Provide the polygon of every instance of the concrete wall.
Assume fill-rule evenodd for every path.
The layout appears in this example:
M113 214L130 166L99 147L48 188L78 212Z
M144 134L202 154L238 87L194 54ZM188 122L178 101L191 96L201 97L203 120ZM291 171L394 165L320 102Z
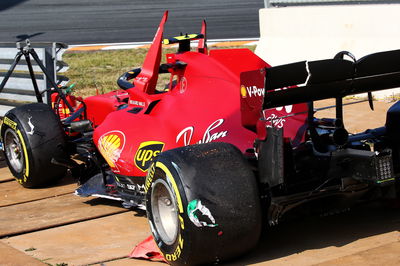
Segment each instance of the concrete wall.
M268 8L260 10L260 40L255 53L272 65L276 65L305 60L314 60L331 58L338 52L344 50L350 51L356 58L360 58L371 53L388 50L400 49L400 4L387 4L383 5L359 5L325 6L290 7L280 8ZM400 93L399 89L373 93L376 97L381 98L385 95L390 95L394 93Z

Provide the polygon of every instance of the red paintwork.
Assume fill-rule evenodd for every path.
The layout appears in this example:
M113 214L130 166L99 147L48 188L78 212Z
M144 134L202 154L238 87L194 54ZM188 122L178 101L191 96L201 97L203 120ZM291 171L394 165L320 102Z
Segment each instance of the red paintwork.
M268 65L248 49L228 49L207 51L205 43L200 42L198 50L174 54L167 54L167 62L173 66L169 70L171 77L177 80L176 85L169 84L169 90L163 93L155 94L155 83L158 77L158 68L160 61L163 28L167 18L167 13L165 13L140 73L134 80L135 87L128 90L129 96L129 105L126 109L116 110L128 97L127 92L119 90L102 95L93 96L85 99L88 117L95 125L93 139L96 145L114 172L124 176L145 176L147 170L143 167L159 152L185 145L215 141L220 141L234 144L243 152L252 147L256 136L255 129L260 113L253 110L247 123L242 124L242 118L248 116L246 109L241 112L241 105L243 101L241 94L241 85L250 86L254 85L263 88L263 74L253 81L251 75L241 77L241 73L254 70L259 72ZM262 95L255 103L262 104ZM201 32L205 34L205 22Z
M61 100L58 94L54 92L51 96L51 104L52 108L58 115L60 119L64 119L70 116L71 114L70 110L64 100ZM66 99L74 109L78 107L78 104L77 97L74 96L69 94L65 94Z
M267 139L266 127L284 128L284 137L290 139L292 145L296 146L305 140L305 134L308 106L304 103L265 110L262 107L265 92L264 88L265 72L263 69L251 70L253 71L242 72L240 75L242 81L240 90L241 94L241 102L242 124L247 128L257 133L257 139Z
M240 98L240 80L238 66L230 65L227 61L223 62L217 60L212 55L207 55L195 52L188 52L180 54L176 54L174 59L187 63L186 67L180 81L175 88L162 94L144 95L143 101L150 102L156 99L160 100L149 114L145 114L146 107L138 114L129 113L132 107L110 113L104 121L95 130L93 138L97 146L100 137L110 131L118 130L124 133L126 138L125 146L115 165L119 174L127 176L142 176L147 174L135 166L134 158L140 144L147 141L159 141L165 143L164 150L200 142L221 141L233 143L243 151L252 147L256 134L241 125ZM233 50L227 50L223 52L229 59L237 59L230 61L234 64L245 60L247 56L255 56L250 50L237 51ZM241 64L243 71L261 68L266 64L259 58L255 64Z
M208 54L208 50L206 36L206 22L204 19L202 22L201 34L203 34L204 38L200 39L198 45L198 49L196 50L200 53Z
M162 40L164 25L167 20L168 16L168 10L164 14L153 40L153 45L150 47L143 64L142 70L138 76L134 80L135 88L146 93L150 94L154 94L158 76L158 69L160 64L161 58L161 54Z
M87 118L92 121L94 127L96 127L102 123L105 118L109 113L117 110L121 105L125 104L129 95L126 91L122 90L118 90L103 94L102 94L85 98L84 102L86 106Z
M307 114L308 106L304 103L299 104L290 105L267 110L264 111L264 117L266 121L259 121L257 125L257 133L259 139L266 139L266 126L269 127L273 126L277 128L284 128L283 136L289 139L294 147L301 143L305 141L306 136L307 120Z

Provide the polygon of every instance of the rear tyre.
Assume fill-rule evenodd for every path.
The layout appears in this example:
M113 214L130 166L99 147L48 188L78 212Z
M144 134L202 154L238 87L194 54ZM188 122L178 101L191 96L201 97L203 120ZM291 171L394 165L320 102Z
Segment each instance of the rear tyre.
M255 177L239 150L232 145L224 143L209 143L184 147L164 152L158 156L149 171L145 184L147 214L154 239L167 261L173 265L191 265L215 263L233 258L240 255L254 247L257 243L261 232L261 215L258 188Z
M52 158L59 159L66 157L65 149L66 145L65 138L65 134L59 120L52 110L48 105L40 103L34 103L21 106L13 109L6 113L1 129L1 133L6 161L12 173L19 183L28 188L47 185L64 176L67 168L51 163Z

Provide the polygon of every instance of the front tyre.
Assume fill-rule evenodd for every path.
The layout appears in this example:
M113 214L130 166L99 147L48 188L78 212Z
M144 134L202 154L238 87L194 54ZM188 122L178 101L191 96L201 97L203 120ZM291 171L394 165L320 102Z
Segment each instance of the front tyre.
M154 239L167 261L173 265L193 265L215 263L236 257L251 249L257 244L261 230L261 215L258 188L255 177L239 150L232 145L224 143L209 143L184 147L164 152L158 156L149 171L145 184L147 214Z
M52 159L62 159L66 157L65 150L66 145L64 132L61 125L60 121L48 105L40 103L33 104L27 104L13 109L6 113L1 128L1 137L3 142L5 158L11 172L20 184L27 188L42 186L51 183L64 176L67 168L50 163Z

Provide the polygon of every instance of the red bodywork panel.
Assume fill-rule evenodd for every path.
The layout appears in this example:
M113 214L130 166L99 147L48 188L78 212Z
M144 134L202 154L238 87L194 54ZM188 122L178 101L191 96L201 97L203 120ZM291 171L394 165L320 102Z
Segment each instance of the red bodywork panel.
M154 38L152 46L150 47L143 64L142 70L139 75L135 79L135 88L140 91L151 94L155 93L155 89L158 77L158 69L160 64L161 58L162 39L163 33L164 25L167 20L168 16L168 11L166 11L163 16Z
M242 124L247 128L257 133L257 139L267 139L266 127L274 127L284 129L284 138L290 139L290 140L295 147L301 142L305 140L305 135L307 120L307 114L308 106L304 103L292 105L265 110L262 107L264 97L269 97L268 94L265 96L264 81L265 83L265 73L264 69L258 69L240 73L241 83L240 93L241 100Z
M85 98L84 102L86 106L87 117L92 123L94 127L96 127L101 124L109 113L117 110L118 108L127 103L128 96L129 96L127 92L123 90L118 90L103 94L102 94Z
M217 52L218 56L208 55L196 52L187 52L180 54L175 54L173 60L186 63L186 65L177 85L169 91L158 94L147 94L139 93L146 105L136 114L137 106L130 106L121 110L110 112L104 121L95 129L93 138L100 151L109 163L115 173L125 176L144 176L151 161L159 152L185 145L215 141L231 142L243 151L252 147L256 134L242 126L241 122L240 99L240 70L245 71L262 68L267 65L249 50L226 50ZM118 103L114 100L107 104L108 108L112 108ZM135 95L136 86L129 95ZM252 60L245 59L252 56Z
M197 51L185 51L174 54L167 54L167 69L171 76L168 89L163 92L156 92L155 87L158 78L161 53L161 43L164 25L167 18L166 12L161 21L140 73L133 80L134 87L126 91L120 90L101 95L89 97L85 100L87 115L95 127L93 138L95 144L115 174L127 177L138 177L145 176L153 158L163 151L186 145L216 141L232 143L243 152L252 147L256 136L256 126L260 126L260 122L265 72L263 69L268 66L265 62L248 49L231 49L207 51L206 42L200 41ZM298 128L303 122L301 118L289 137L294 137ZM206 24L202 24L202 33L205 40ZM245 87L256 88L255 93ZM300 105L292 110L301 110ZM268 122L264 121L262 126L265 127Z

